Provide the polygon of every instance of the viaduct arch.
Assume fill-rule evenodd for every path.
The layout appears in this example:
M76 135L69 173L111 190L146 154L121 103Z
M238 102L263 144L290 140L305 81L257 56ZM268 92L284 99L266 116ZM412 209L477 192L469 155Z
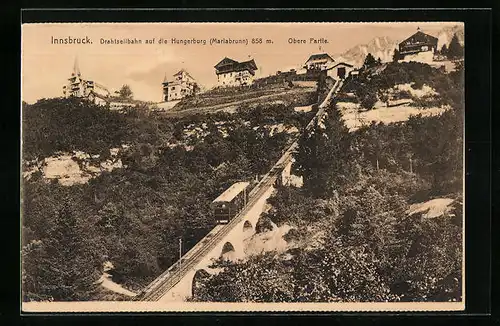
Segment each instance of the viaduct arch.
M249 232L253 230L254 230L254 228L251 222L247 220L246 219L243 225L243 231L245 232Z

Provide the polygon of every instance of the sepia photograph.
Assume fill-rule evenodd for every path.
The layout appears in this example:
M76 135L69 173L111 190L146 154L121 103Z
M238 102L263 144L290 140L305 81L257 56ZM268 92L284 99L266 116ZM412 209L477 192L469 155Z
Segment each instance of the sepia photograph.
M317 23L32 23L22 24L21 81L21 293L23 312L212 311L459 311L465 310L464 127L464 22Z

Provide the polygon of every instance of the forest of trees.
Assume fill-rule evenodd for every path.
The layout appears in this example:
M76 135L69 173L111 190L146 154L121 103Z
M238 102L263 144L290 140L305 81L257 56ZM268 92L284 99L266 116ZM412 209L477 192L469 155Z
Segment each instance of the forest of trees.
M192 301L308 302L401 301L460 301L462 297L462 203L463 104L449 97L453 109L432 117L413 116L408 121L390 125L372 124L349 134L333 102L321 127L302 137L296 159L296 173L304 176L303 188L281 187L269 201L273 208L260 219L271 219L276 225L287 225L293 227L284 237L288 244L288 250L251 256L245 261L218 261L214 265L225 269L218 274L205 277L197 282ZM439 218L425 218L422 213L407 215L411 204L442 197L453 199L452 209ZM454 89L463 90L463 77L450 75L446 81ZM410 79L411 71L406 71L404 76L394 75L400 79ZM373 77L372 82L379 83L385 80ZM429 82L441 83L429 77Z
M170 118L135 108L121 114L76 98L41 100L31 105L25 104L23 108L23 161L38 160L63 152L78 150L93 154L101 154L102 159L109 155L109 149L127 143L131 148L119 153L125 168L104 172L87 183L63 186L56 181L49 182L39 173L23 181L22 208L23 240L23 300L93 300L102 298L102 292L95 283L102 274L103 262L110 261L114 264L113 279L134 290L139 290L173 263L178 258L178 240L181 236L186 251L215 226L208 204L235 181L254 179L256 174L262 174L272 165L291 138L286 132L272 134L264 128L252 129L267 124L282 123L300 128L307 119L291 107L276 106L242 110L234 114L222 113L175 118ZM185 141L183 131L187 125L207 123L210 134L203 139L191 140L192 150L179 146L171 148L166 144ZM218 120L226 122L231 126L225 138L215 124Z

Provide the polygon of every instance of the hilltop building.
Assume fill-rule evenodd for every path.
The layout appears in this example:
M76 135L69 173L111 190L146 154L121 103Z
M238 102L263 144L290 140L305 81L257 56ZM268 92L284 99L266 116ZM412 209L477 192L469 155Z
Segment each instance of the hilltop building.
M91 80L84 79L80 71L77 58L75 58L73 69L71 76L63 87L63 94L65 98L72 97L88 98L99 104L106 104L104 98L110 96L109 90L105 87Z
M424 33L418 28L416 33L399 43L398 48L400 60L406 62L412 61L429 63L433 61L434 55L437 50L438 38Z
M307 61L305 63L304 68L306 68L308 72L309 71L320 70L324 70L331 67L335 60L326 53L322 53L320 54L315 54L311 55Z
M218 82L218 86L222 87L252 85L255 75L255 70L258 69L254 60L253 59L248 61L243 62L239 62L226 57L215 65L216 73Z
M136 105L142 101L135 101L131 99L125 99L118 96L111 95L111 93L108 88L94 81L83 78L79 68L78 61L79 60L75 59L73 70L67 84L63 86L63 95L67 98L72 97L85 98L99 105L105 106L108 105L110 110L120 110L124 108L137 106Z
M199 88L194 78L185 70L181 69L180 71L173 75L173 80L168 81L166 75L162 84L163 88L163 101L170 101L179 100L187 96L195 95L199 90Z

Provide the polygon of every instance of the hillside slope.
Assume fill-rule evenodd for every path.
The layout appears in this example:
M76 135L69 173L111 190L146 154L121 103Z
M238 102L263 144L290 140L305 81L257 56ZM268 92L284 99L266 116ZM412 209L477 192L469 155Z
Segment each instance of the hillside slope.
M211 201L236 181L254 180L256 175L264 174L279 156L292 137L306 122L310 113L294 112L293 107L280 104L259 106L252 109L241 107L234 113L201 114L172 118L162 114L133 109L120 113L76 99L48 99L23 107L23 171L28 170L32 164L47 164L58 158L68 158L73 167L84 170L109 158L118 159L124 164L112 170L102 169L90 178L74 183L61 182L60 176L49 175L46 169L23 177L23 301L52 300L93 300L105 298L116 299L97 285L102 275L105 263L110 263L115 267L109 272L113 281L132 291L139 290L177 260L178 238L182 237L185 251L189 249L214 226L210 206Z
M253 302L453 302L462 301L463 173L463 105L446 97L451 109L433 117L414 116L405 121L390 124L374 123L349 133L334 102L328 110L328 114L312 133L301 136L293 172L304 177L302 188L278 187L276 194L269 201L271 208L259 221L260 228L250 243L248 258L238 261L219 260L215 265L223 270L198 282L194 290L193 301ZM385 76L375 68L359 78L360 88L380 86L380 82L405 80L413 82L412 78L426 74L425 81L434 85L445 85L438 91L444 91L446 85L463 91L463 79L454 79L430 69L402 64L389 68ZM254 242L260 239L265 242L260 246ZM263 249L262 253L255 252L255 247ZM275 243L275 251L267 247Z

